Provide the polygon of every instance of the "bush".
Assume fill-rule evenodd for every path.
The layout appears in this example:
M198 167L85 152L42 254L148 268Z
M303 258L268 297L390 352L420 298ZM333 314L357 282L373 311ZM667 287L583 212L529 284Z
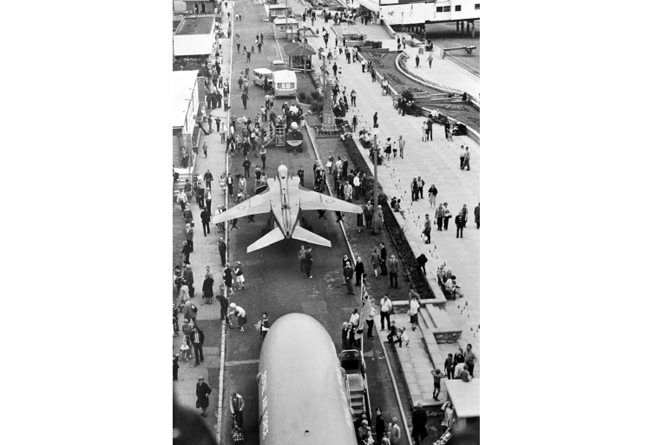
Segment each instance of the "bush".
M302 91L298 93L297 98L299 102L304 103L306 102L306 96L305 92Z
M402 90L401 95L402 97L408 101L412 101L414 100L414 96L413 92L405 88L405 89Z
M315 114L319 114L323 112L323 103L321 102L314 102L310 104L310 110Z
M317 91L312 91L311 93L311 97L316 101L323 101L323 96Z

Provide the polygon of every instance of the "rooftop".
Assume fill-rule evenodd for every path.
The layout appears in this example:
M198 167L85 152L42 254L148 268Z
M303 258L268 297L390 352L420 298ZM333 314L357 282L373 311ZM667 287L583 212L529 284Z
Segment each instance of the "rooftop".
M295 42L284 46L284 50L288 56L309 55L315 55L316 51L308 44L303 44L299 42Z
M189 103L191 99L193 90L195 87L198 74L197 70L191 71L173 71L173 127L182 127L185 121Z
M178 35L207 34L211 33L213 29L214 25L214 17L188 17L183 20L181 24L178 28L176 32L177 36Z

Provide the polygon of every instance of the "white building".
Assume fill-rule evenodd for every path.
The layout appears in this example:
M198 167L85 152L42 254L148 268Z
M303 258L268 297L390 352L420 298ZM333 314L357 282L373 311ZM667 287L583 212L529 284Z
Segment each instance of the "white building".
M434 23L460 21L472 23L480 18L480 0L435 0L426 2L417 0L358 0L360 5L374 12L379 13L381 18L389 25L421 25L425 23Z
M215 38L215 24L214 17L208 17L190 17L186 18L180 23L173 36L173 49L175 57L184 56L198 56L211 54Z
M173 136L178 137L180 145L190 149L192 144L191 140L199 108L199 101L197 80L198 72L196 69L191 71L173 71Z

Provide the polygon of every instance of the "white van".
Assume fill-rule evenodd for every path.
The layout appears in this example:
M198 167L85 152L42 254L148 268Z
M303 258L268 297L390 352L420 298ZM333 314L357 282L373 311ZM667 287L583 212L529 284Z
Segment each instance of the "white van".
M265 79L267 79L268 83L271 84L273 79L273 73L270 69L264 68L257 68L253 70L253 81L254 85L257 85L263 87L264 85Z
M297 86L296 75L293 71L287 70L283 70L281 71L275 71L273 74L273 85L275 92L275 97L286 96L296 96L296 88Z

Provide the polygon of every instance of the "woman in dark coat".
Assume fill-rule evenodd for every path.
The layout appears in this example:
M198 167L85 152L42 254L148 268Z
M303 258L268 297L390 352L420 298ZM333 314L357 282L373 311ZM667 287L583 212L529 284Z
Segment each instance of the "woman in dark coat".
M204 377L199 377L196 386L196 392L197 400L196 407L199 407L202 411L202 416L207 418L207 409L209 405L209 395L212 391L209 385L204 381Z
M356 284L354 285L359 286L360 286L361 280L362 277L365 272L364 265L360 256L359 258L358 256L357 261L355 267Z
M203 283L202 290L202 295L204 299L206 304L212 304L212 300L214 296L213 286L214 284L214 280L209 274L205 279Z

